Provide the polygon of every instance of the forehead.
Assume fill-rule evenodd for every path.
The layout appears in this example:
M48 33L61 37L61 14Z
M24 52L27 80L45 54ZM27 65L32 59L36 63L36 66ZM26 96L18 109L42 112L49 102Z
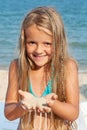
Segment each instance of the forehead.
M36 38L40 37L39 38L39 39L43 38L41 39L45 38L46 39L51 39L52 41L52 32L45 28L38 26L34 24L35 25L32 25L25 30L25 34L26 38L33 38L31 37Z
M47 34L52 36L52 32L46 28L39 26L35 24L34 24L30 26L25 29L25 33L27 30L31 30L29 31L33 30L37 30L45 32Z

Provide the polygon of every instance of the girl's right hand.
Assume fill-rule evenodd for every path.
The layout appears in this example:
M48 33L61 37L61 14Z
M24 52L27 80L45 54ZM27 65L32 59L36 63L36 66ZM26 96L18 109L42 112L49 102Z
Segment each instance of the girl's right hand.
M26 109L31 110L36 109L36 103L35 98L31 93L24 91L20 90L18 91L21 96L22 96L22 100L20 101L23 108Z

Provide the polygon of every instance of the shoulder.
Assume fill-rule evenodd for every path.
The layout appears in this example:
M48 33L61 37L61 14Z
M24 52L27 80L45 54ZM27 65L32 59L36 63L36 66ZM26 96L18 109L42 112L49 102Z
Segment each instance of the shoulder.
M68 58L65 63L65 68L70 69L77 69L78 71L78 66L77 61L72 58Z
M11 67L13 68L18 66L18 59L15 59L11 61L10 66Z
M66 77L70 77L68 76L73 75L71 76L76 75L78 74L78 65L76 61L72 58L68 58L65 63L65 73Z
M18 69L18 59L13 59L15 60L11 61L9 69L9 73L11 72L15 73L14 72L16 73Z

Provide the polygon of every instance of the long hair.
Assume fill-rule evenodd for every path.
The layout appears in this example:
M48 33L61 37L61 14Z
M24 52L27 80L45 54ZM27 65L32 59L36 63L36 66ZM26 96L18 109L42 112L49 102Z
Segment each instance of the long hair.
M19 85L22 90L28 91L29 86L28 81L29 79L28 72L30 68L30 63L27 56L26 52L25 43L25 30L32 25L36 24L37 26L45 28L52 32L53 42L53 52L52 59L50 64L51 70L51 77L52 87L53 85L52 91L56 93L58 96L58 100L63 101L67 100L66 99L65 90L64 82L65 84L65 63L68 57L67 48L67 42L64 27L60 14L56 11L55 10L54 8L50 7L39 7L33 10L29 13L27 15L24 20L22 24L21 33L19 43L19 51L20 49L19 56ZM27 118L27 115L24 117Z

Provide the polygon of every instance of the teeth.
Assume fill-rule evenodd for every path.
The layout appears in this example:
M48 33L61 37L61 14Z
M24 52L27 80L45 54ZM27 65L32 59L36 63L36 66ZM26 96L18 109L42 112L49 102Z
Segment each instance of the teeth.
M33 55L36 57L44 57L44 54L43 56Z

